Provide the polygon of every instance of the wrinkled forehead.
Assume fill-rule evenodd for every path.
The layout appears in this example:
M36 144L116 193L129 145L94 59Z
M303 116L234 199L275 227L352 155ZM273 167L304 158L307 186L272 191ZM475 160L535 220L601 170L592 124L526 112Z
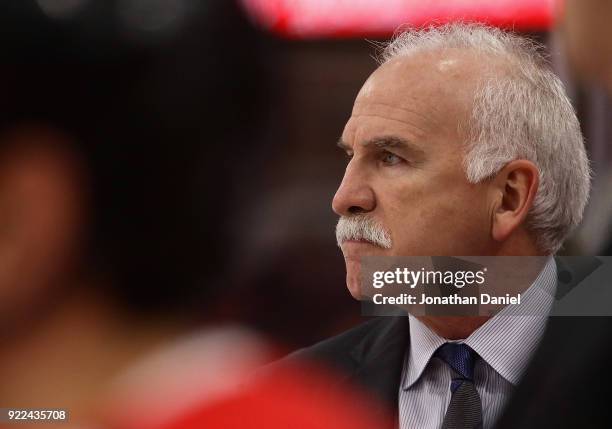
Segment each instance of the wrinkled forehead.
M435 122L459 121L465 119L471 109L476 88L483 76L484 70L483 66L477 63L482 59L472 52L455 49L413 54L403 57L398 57L382 65L370 76L361 89L354 104L353 115L367 114L384 109L386 113L401 120L404 111L415 112Z

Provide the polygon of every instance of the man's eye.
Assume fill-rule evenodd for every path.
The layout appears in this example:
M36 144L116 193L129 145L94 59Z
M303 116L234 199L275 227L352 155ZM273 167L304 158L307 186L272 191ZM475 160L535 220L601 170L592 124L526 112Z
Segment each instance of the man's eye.
M388 165L394 165L398 164L402 162L402 158L390 152L384 152L382 155L382 160L383 164Z

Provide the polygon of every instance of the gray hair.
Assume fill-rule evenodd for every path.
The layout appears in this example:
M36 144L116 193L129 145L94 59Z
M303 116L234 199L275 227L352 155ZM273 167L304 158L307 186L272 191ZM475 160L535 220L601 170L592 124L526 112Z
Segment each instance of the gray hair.
M550 70L541 45L531 40L486 25L461 23L404 32L395 37L384 49L380 59L381 63L422 52L441 51L450 48L465 49L501 60L508 69L494 75L484 73L478 84L472 108L466 123L459 124L460 131L466 137L464 166L468 180L473 184L494 176L511 160L525 159L534 163L539 171L540 185L527 218L527 226L542 250L551 253L557 252L572 229L580 223L589 196L591 173L578 120L560 79Z
M392 241L390 233L379 223L372 217L365 215L359 215L357 216L341 216L338 221L336 228L336 235L337 243L339 247L347 240L363 240L383 248L388 249L392 248Z

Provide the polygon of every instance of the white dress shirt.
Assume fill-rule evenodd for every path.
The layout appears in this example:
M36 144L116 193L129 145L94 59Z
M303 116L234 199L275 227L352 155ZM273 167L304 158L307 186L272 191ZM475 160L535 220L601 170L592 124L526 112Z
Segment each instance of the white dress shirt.
M467 339L458 341L471 347L480 357L476 362L474 370L474 382L481 399L484 429L491 428L501 413L514 387L518 382L542 337L553 302L556 289L556 265L552 256L535 281L522 295L521 304L507 306L471 334ZM436 429L441 427L451 396L450 385L452 376L450 367L441 360L432 357L437 348L449 341L439 336L410 314L410 345L405 357L399 394L399 417L400 429Z

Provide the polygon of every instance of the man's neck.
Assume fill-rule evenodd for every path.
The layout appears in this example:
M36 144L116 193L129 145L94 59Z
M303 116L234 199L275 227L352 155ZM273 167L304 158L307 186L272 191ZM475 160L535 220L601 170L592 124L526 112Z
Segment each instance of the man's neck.
M438 335L449 340L460 340L468 338L471 334L494 316L490 315L464 316L426 316L416 316L421 322ZM518 289L509 291L509 287L502 286L503 290L498 292L504 292L521 293L527 290L541 273L551 256L545 256L537 255L522 255L530 259L528 261L521 257L521 264L520 271L525 277L509 283ZM512 261L508 266L516 265L516 261ZM530 279L528 284L523 282L525 278ZM496 255L501 257L509 255ZM529 256L534 256L533 258L529 258Z
M490 316L417 316L418 321L419 320L434 332L441 337L450 340L458 340L465 339L488 320L492 317Z

